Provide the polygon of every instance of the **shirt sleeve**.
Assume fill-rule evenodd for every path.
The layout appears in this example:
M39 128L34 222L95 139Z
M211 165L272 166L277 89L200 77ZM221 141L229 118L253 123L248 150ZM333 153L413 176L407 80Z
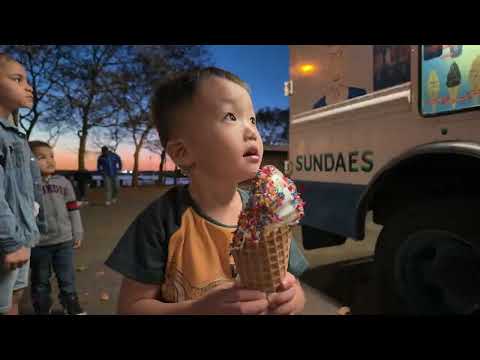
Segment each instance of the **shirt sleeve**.
M297 241L293 238L291 242L289 257L288 271L296 277L300 277L309 267L308 261L307 260L299 248Z
M165 271L168 255L168 250L167 245L168 237L166 233L164 222L158 208L151 206L141 213L129 227L116 246L105 264L110 268L128 278L141 283L150 284L161 284L164 280Z
M4 183L5 185L5 177L4 168L0 163L0 254L7 254L15 251L22 247L22 244L18 242L16 234L17 230L19 227L15 216L11 210L9 205L6 200ZM0 157L2 156L0 153Z
M84 232L79 207L72 184L69 180L65 178L65 190L66 188L65 197L65 201L70 221L72 226L73 240L75 241L79 241L83 240L83 234Z

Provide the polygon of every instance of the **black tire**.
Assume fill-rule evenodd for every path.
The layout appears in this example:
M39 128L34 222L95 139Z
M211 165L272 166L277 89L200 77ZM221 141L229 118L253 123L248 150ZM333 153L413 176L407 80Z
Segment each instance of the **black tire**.
M472 313L478 310L480 302L480 230L480 201L461 199L428 200L398 211L387 220L379 236L375 251L375 273L378 283L379 299L383 313L408 314L441 314Z

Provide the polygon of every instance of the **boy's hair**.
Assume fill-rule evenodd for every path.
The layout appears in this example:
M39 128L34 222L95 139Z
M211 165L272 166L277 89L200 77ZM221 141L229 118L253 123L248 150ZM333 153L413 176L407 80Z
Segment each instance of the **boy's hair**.
M151 115L159 133L161 145L165 149L173 128L176 124L175 117L175 112L193 98L200 82L213 76L223 78L233 82L241 86L250 93L248 85L237 76L232 73L222 69L214 67L205 67L174 74L172 77L161 83L157 86L152 97L151 104Z
M29 144L32 151L32 152L36 150L35 149L42 147L47 147L51 149L53 148L47 143L42 141L30 141Z

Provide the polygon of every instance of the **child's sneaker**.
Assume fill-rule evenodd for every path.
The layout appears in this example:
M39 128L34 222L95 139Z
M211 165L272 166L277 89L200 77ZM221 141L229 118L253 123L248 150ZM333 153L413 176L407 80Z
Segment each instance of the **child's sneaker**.
M52 311L52 307L53 303L51 299L47 299L43 300L36 300L32 302L33 307L36 315L50 315Z
M108 206L112 205L111 204L111 202L110 201L106 201L105 205Z
M82 308L79 303L78 298L76 295L71 295L62 299L62 306L64 307L64 311L65 315L87 315L87 314Z

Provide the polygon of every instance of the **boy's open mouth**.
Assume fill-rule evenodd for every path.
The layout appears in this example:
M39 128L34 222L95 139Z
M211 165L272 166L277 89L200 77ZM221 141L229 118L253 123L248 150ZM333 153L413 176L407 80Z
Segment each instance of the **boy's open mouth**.
M258 148L254 146L250 146L243 155L243 157L249 160L254 162L258 162L260 159Z
M243 156L245 157L252 156L258 156L258 149L256 147L252 146L253 147L249 147L246 152L245 152Z

